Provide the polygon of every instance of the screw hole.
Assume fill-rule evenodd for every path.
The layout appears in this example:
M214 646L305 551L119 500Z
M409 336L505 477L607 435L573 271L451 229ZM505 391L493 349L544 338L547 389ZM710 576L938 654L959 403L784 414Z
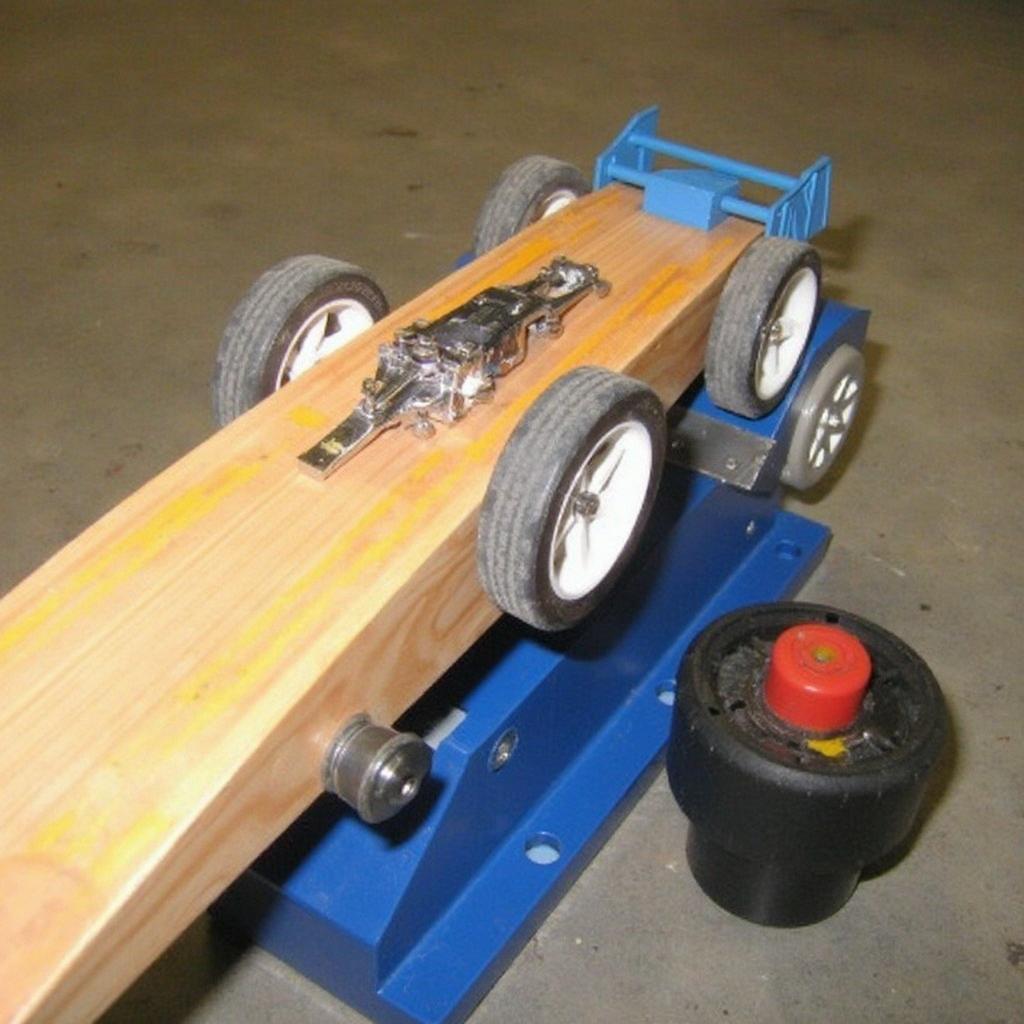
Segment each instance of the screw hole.
M524 850L526 857L534 863L541 865L549 865L556 862L561 857L561 845L558 839L550 833L542 832L532 836L527 840Z
M707 706L708 713L712 716L717 716L721 713L719 708L715 706Z
M803 550L801 546L791 541L784 540L777 543L775 547L775 552L776 556L783 560L792 561L799 559L803 555Z
M828 612L825 616L825 621L832 624L835 624L839 622L839 615L833 612Z
M728 711L737 711L746 708L746 703L743 699L739 699L732 702L728 705Z

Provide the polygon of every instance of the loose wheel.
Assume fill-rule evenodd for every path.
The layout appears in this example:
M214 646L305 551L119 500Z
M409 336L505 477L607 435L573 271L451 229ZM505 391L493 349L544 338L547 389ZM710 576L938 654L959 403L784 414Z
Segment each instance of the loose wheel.
M284 260L265 272L236 307L221 339L212 384L213 411L220 426L227 423L346 344L389 311L384 293L364 271L351 264L317 255L305 255Z
M605 596L633 554L654 501L664 458L666 432L664 410L656 394L643 383L603 369L585 366L569 373L550 386L527 412L511 436L496 465L481 511L477 547L479 575L486 591L502 610L545 631L566 628L583 618Z
M485 200L474 232L474 253L478 256L494 248L527 226L562 209L576 199L590 192L590 184L581 171L571 164L545 156L535 155L525 157L508 167L501 176Z
M940 758L948 733L947 714L937 681L923 660L900 639L872 622L828 606L787 602L746 606L712 622L692 644L679 671L666 764L670 789L690 822L686 855L697 884L719 905L745 919L772 926L802 926L822 920L837 911L852 893L864 868L891 857L911 834L930 775Z
M725 285L712 322L706 356L705 379L710 399L721 408L752 419L765 415L780 402L797 369L811 332L818 307L821 271L819 258L813 247L788 239L774 237L757 239L734 266Z
M847 438L859 406L864 386L864 358L859 350L848 344L838 346L814 376L802 386L792 405L796 418L781 479L790 486L802 490L812 487L822 479L834 462Z

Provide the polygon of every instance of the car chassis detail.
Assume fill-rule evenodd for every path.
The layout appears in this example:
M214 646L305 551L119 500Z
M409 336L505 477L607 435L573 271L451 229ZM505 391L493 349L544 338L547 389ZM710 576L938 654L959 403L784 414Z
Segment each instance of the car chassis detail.
M462 305L434 321L419 320L396 332L394 340L381 346L375 375L364 380L362 398L349 416L298 459L303 470L322 480L383 431L402 424L409 426L417 436L427 438L435 433L434 420L451 424L464 416L473 405L492 399L496 377L503 376L526 358L530 337L556 337L562 332L562 316L591 291L604 298L611 288L593 265L576 263L559 256L524 284L486 288Z

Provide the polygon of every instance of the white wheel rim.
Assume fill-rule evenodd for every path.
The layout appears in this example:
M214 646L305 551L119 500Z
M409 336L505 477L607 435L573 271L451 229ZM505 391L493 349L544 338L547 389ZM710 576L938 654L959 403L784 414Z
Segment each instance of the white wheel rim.
M864 361L860 352L848 345L843 345L833 353L797 400L799 416L782 476L784 482L799 489L805 489L819 482L835 461L849 434L858 410L864 386Z
M337 299L324 304L307 317L290 342L275 381L275 390L306 372L323 359L342 348L373 324L374 320L369 310L360 302L350 299Z
M554 594L562 600L577 600L592 592L612 570L633 534L644 504L653 468L653 448L649 431L639 421L628 421L612 428L596 443L583 461L562 501L555 524L548 560L549 581Z
M808 340L818 299L818 278L810 267L802 267L789 278L769 313L763 329L763 335L755 362L754 384L757 397L763 400L771 400L779 395L791 379Z
M560 189L549 195L540 208L537 220L541 220L554 214L563 209L578 198L578 194L570 189Z

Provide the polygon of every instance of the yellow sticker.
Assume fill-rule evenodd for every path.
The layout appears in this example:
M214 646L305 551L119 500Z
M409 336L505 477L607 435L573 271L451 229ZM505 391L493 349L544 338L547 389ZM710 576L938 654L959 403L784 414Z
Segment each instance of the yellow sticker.
M288 416L289 420L298 427L312 429L321 429L327 426L331 421L329 416L325 413L309 406L299 405L290 410Z
M847 754L847 749L843 738L830 738L828 739L806 740L806 747L830 758L836 758Z

